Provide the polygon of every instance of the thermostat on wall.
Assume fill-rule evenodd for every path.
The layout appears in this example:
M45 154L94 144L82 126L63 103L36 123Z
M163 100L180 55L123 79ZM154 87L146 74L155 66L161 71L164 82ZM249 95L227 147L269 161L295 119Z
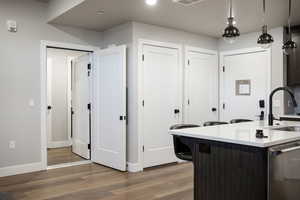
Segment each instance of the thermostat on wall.
M9 32L17 32L17 22L14 20L7 20L7 27Z

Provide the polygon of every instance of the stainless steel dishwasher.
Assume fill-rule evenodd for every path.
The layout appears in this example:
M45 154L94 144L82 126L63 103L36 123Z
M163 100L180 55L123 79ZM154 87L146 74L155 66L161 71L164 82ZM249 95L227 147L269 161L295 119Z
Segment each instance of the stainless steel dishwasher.
M268 200L300 200L300 141L290 143L269 148L269 191Z

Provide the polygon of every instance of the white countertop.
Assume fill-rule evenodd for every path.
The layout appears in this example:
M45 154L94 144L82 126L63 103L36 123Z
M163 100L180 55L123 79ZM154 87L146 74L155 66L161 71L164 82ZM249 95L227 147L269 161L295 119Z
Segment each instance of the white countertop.
M210 140L230 143L239 144L250 146L261 147L268 147L289 142L300 140L300 132L292 132L272 130L270 126L269 128L266 121L256 121L254 122L248 122L244 123L223 125L206 127L192 128L177 130L170 130L169 132L170 134L195 138ZM281 122L274 121L274 124L279 123L281 125L273 126L272 128L284 126L300 126L300 122L284 121L279 121ZM261 139L256 138L256 129L262 129L265 136L269 137Z

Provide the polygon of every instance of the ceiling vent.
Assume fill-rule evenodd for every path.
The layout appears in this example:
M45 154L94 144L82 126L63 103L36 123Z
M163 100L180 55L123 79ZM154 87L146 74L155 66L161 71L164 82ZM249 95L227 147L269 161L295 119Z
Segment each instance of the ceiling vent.
M204 1L206 0L173 0L174 3L176 3L186 6L190 6Z

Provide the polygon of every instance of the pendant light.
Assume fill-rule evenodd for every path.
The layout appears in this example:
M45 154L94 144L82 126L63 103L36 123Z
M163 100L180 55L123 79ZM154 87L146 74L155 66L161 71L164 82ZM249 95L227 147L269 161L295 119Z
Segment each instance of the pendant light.
M225 29L224 32L223 36L222 34L224 40L229 43L233 43L240 34L239 29L234 26L234 18L232 12L232 0L228 0L230 1L230 14L227 20L228 20L228 25Z
M291 24L291 0L289 0L289 9L288 26L288 41L284 43L283 47L282 48L284 52L284 54L288 55L292 54L295 49L297 48L297 44L293 41L292 41Z
M267 25L265 23L266 13L265 15L266 11L266 4L265 0L263 0L263 14L264 14L263 18L263 22L262 33L259 37L257 42L262 48L266 49L270 47L274 41L273 37L269 34L268 35L267 29Z

